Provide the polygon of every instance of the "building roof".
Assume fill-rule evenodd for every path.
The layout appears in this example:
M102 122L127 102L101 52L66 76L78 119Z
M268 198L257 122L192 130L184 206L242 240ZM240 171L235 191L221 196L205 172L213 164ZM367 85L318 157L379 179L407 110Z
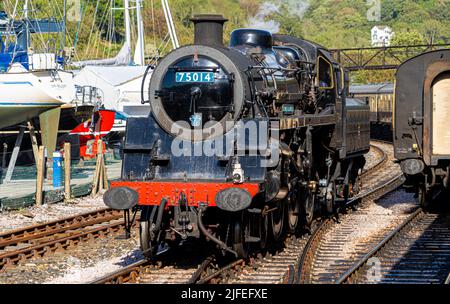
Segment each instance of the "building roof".
M372 29L377 29L381 30L390 29L390 27L386 26L375 26L371 29L374 30Z
M388 94L393 93L394 89L394 84L392 83L385 83L383 84L362 85L356 85L350 86L349 90L350 94L375 94L386 93Z

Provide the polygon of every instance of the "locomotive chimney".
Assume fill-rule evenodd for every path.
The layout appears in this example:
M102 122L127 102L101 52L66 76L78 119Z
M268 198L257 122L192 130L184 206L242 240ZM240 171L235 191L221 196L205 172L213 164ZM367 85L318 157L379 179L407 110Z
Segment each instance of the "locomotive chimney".
M211 14L202 14L200 15L196 15L190 19L194 24L194 43L198 44L223 47L223 29L224 23L229 21L221 15Z

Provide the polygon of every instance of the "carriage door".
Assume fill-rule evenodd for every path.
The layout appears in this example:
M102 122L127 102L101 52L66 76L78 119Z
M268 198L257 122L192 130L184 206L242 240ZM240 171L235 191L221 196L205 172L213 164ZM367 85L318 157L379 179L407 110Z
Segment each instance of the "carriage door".
M432 128L432 155L450 155L450 129L448 126L450 115L450 73L445 73L438 76L434 81L432 87Z

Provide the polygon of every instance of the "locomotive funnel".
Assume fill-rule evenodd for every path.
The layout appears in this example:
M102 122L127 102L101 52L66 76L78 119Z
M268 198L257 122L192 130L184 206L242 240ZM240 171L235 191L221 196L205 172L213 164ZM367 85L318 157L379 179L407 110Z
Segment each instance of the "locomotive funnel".
M190 19L194 24L194 43L197 44L223 47L223 29L224 23L229 21L221 15L209 14L202 14L200 15L196 15Z

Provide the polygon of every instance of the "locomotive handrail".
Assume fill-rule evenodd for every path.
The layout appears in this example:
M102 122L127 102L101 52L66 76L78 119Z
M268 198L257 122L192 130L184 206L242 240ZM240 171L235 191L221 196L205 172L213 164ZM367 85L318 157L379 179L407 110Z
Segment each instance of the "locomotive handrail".
M224 106L198 106L197 109L202 109L213 110L217 110L228 109L228 110L233 107L231 105L228 105Z
M156 67L152 65L148 65L144 73L144 74L141 86L141 104L150 103L150 100L145 101L144 98L144 87L146 79L147 76L150 69L154 69Z
M283 68L279 67L275 67L257 66L248 66L248 68L244 72L249 71L253 69L265 69L278 71L282 71L295 72L302 69L299 68L295 69Z
M172 66L167 68L170 70L183 71L210 71L215 72L219 69L216 67L184 67Z

